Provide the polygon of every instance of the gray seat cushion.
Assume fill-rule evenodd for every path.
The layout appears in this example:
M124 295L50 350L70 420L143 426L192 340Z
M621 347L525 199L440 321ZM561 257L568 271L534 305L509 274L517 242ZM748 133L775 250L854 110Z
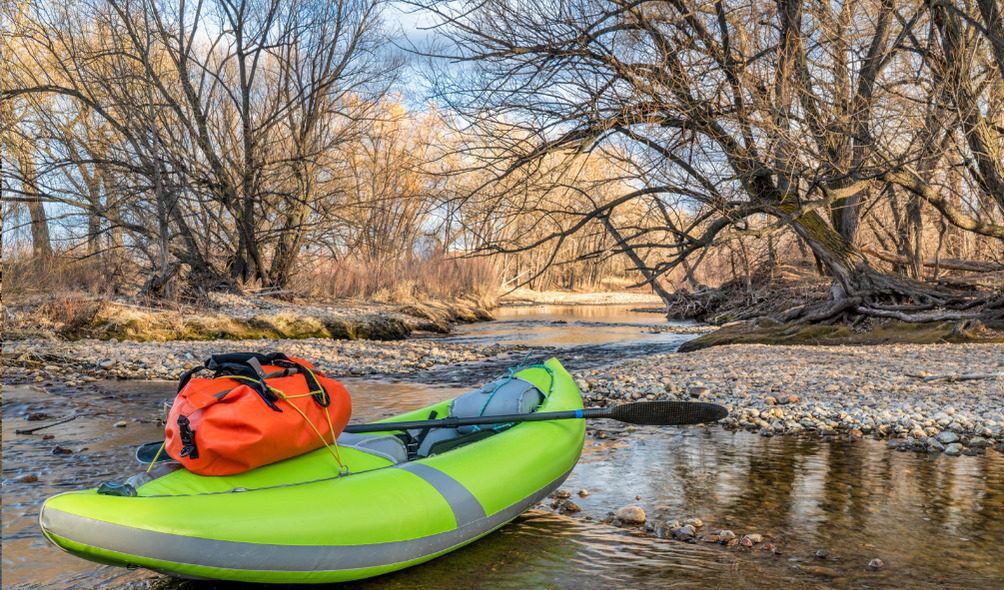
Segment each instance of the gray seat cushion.
M489 382L479 389L461 395L451 403L449 415L459 417L469 417L529 413L535 410L544 401L544 395L533 383L517 377L506 377ZM456 429L461 435L482 429L476 426L461 426Z
M543 401L545 396L537 387L528 381L515 377L508 377L495 380L476 390L465 393L455 399L450 406L449 417L469 417L529 413L535 410ZM417 450L417 457L424 457L479 440L496 432L507 429L508 425L486 425L461 426L456 428L437 428L429 430L423 437L420 430L411 431L412 435L422 438Z
M352 448L391 460L395 464L406 462L408 458L406 446L399 438L392 435L343 433L337 437L337 442L340 447Z

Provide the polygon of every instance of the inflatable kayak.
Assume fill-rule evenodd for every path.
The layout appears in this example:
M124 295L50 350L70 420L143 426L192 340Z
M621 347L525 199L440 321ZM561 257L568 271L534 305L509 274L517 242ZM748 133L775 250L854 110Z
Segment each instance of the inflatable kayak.
M490 533L541 501L563 482L577 462L584 443L584 421L579 418L451 428L430 428L341 435L338 440L343 472L325 448L235 475L201 476L170 464L157 466L153 475L133 480L127 495L118 495L109 487L65 493L46 500L40 513L40 527L51 542L74 555L104 564L145 568L179 577L270 583L321 583L347 581L379 575L428 561ZM555 358L545 364L524 368L458 398L384 420L398 422L450 416L582 410L581 396L572 379Z

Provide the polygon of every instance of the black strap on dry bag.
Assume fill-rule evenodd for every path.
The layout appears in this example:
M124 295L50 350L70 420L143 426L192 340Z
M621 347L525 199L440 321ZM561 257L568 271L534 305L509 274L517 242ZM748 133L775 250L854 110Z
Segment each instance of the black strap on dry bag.
M328 407L331 401L330 396L311 370L305 366L292 360L285 353L277 352L266 355L258 353L229 353L213 355L200 366L189 370L182 374L179 384L179 393L195 374L203 369L214 370L214 378L227 377L239 377L257 392L262 399L275 411L282 411L275 403L279 399L265 384L266 375L262 367L267 364L282 367L286 370L280 375L270 375L278 377L299 373L304 376L313 399L323 407Z

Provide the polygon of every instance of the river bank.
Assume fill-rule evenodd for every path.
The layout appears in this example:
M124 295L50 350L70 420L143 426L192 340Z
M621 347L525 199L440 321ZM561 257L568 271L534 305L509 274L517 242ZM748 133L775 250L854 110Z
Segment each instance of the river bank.
M338 340L401 340L416 332L447 334L456 323L492 320L491 304L464 298L445 300L426 298L397 302L335 298L305 298L280 294L246 295L209 292L197 303L178 303L95 296L80 293L20 299L3 305L3 329L6 339L77 340L104 340L173 341L327 338Z

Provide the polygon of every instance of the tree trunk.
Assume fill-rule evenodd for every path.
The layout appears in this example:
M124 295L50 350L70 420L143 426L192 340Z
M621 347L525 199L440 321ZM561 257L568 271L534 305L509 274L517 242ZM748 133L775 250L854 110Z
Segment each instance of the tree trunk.
M792 224L793 229L804 241L834 279L831 289L833 298L837 300L849 297L885 295L895 297L924 298L923 292L908 284L883 274L871 268L860 249L826 224L823 218L813 210L795 219ZM783 204L777 208L789 215L795 212L795 204Z
M45 260L53 257L47 218L38 189L35 163L30 154L19 150L17 156L21 172L21 179L25 201L30 215L30 225L32 240L32 249L33 257L39 260Z
M995 201L1004 210L1004 155L991 124L982 114L979 98L973 90L970 71L971 57L964 38L959 15L936 3L934 10L935 24L940 27L942 47L948 71L947 78L948 86L958 112L961 126L976 164L973 174L984 195ZM986 9L991 20L1000 21L1000 14L993 10L997 5L986 4Z

